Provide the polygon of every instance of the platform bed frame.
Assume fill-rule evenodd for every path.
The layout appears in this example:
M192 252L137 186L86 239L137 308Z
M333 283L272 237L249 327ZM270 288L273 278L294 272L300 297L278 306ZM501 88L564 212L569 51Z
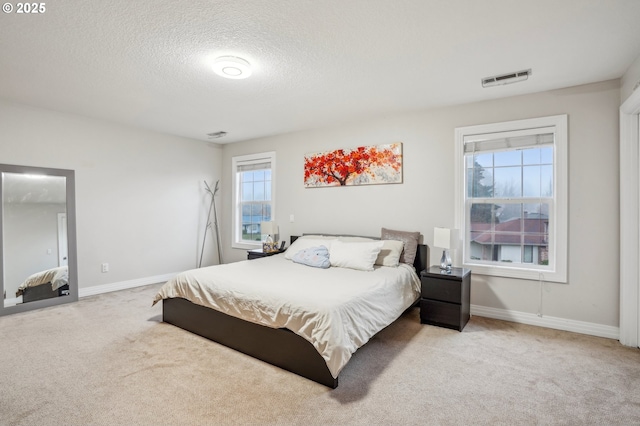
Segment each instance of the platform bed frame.
M64 285L55 290L51 290L52 286L50 282L40 285L31 287L27 287L23 289L22 296L22 303L46 299L68 295L69 293L69 285L67 284Z
M333 378L324 359L309 341L287 329L276 329L243 320L206 307L194 304L186 299L179 298L163 299L163 321L221 344L334 389L338 386L338 378ZM418 272L427 268L428 250L427 245L419 245L414 266ZM296 237L291 237L293 242Z

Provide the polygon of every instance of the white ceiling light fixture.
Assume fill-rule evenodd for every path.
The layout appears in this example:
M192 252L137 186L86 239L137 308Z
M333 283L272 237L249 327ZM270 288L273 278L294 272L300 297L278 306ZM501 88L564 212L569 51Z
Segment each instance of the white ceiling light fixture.
M483 87L491 87L501 85L509 84L513 83L527 80L532 73L532 69L525 70L496 76L494 76L481 79Z
M215 59L213 66L213 69L215 73L223 77L231 79L243 79L249 77L252 72L251 66L248 61L238 57L232 56L223 56Z

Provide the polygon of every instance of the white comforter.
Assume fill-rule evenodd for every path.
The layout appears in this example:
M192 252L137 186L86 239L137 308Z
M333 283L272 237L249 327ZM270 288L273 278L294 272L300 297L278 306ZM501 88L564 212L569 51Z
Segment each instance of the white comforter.
M20 285L16 294L17 297L22 294L26 288L33 287L51 282L52 292L69 283L68 282L68 266L62 266L35 273L30 276Z
M184 298L196 304L212 308L235 317L274 328L287 328L311 342L325 360L333 378L337 377L354 352L379 331L394 321L418 299L420 292L420 281L413 267L402 264L398 267L376 267L374 271L368 272L336 267L321 269L298 264L284 258L284 254L269 257L215 266L183 272L165 284L159 291L154 300L154 304L165 298Z

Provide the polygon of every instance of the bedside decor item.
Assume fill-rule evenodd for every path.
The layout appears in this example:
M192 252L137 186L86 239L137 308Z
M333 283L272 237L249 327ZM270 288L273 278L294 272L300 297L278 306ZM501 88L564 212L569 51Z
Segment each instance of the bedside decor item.
M434 246L444 249L442 255L440 262L440 269L448 271L451 271L452 263L449 250L455 247L456 234L456 230L446 228L442 228L436 227L434 230Z
M277 251L279 250L278 241L274 239L278 233L278 226L272 220L267 222L261 222L261 234L267 236L263 243L263 251L267 253Z
M363 146L352 149L339 149L332 151L305 155L304 162L304 184L306 188L317 187L402 183L402 143L393 143L384 145L370 146Z

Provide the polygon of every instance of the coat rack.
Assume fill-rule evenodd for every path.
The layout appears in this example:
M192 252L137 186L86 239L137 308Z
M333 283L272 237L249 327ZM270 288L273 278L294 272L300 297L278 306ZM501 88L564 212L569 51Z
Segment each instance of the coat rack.
M215 202L215 197L219 190L219 179L216 183L213 192L210 187L206 181L204 182L206 191L211 195L211 201L207 217L207 223L205 228L204 233L198 268L200 268L202 263L204 250L206 239L208 229L210 229L212 225L211 220L211 212L213 209L214 215L214 220L213 225L215 229L217 249L218 255L219 264L222 264L222 255L220 238L218 221L217 216L217 212Z

